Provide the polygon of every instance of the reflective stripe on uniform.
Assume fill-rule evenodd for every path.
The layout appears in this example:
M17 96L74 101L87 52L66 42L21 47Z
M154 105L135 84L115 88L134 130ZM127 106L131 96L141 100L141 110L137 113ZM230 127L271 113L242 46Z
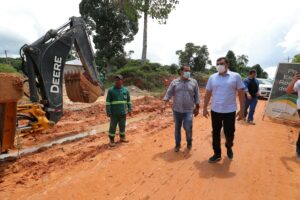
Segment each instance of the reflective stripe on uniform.
M125 101L114 101L110 102L106 102L106 105L112 105L123 104L127 104L127 102ZM131 103L130 102L130 104L131 104Z
M119 133L121 136L125 136L125 132L121 132Z
M109 133L109 137L110 136L114 137L115 135L115 133Z
M112 100L111 105L122 104L126 104L128 102L124 101L113 101Z

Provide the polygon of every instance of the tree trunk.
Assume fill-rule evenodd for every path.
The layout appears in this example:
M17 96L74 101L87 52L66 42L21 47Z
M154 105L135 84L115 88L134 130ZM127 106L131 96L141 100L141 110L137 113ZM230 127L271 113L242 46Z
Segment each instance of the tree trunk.
M143 38L143 43L142 58L142 63L144 64L147 58L147 33L148 17L148 12L149 4L149 0L145 0L145 6L146 8L144 12L144 23Z

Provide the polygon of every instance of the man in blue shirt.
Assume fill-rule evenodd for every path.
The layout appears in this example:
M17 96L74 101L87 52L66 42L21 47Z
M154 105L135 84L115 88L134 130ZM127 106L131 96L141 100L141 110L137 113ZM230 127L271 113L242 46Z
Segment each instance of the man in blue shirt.
M212 135L214 155L208 159L210 163L217 162L221 160L221 143L220 132L223 126L226 141L225 145L227 149L227 155L230 160L233 158L233 153L232 149L234 137L236 112L237 108L236 101L236 95L238 91L238 93L240 104L240 110L237 114L238 120L242 120L244 117L244 110L245 100L244 85L241 77L238 73L232 72L228 70L229 63L226 57L222 57L217 60L217 67L218 72L210 76L207 84L206 89L203 112L203 116L207 118L209 115L207 107L211 97L212 97L211 110L212 130Z
M259 91L259 83L257 79L256 78L256 71L254 70L250 70L248 76L244 81L245 89L246 93L245 95L246 97L244 118L246 119L249 124L255 125L254 121L253 123L254 117L253 118L255 110L258 101ZM249 109L249 113L248 113L248 109ZM247 116L247 114L248 115L248 119Z
M192 141L193 115L197 116L199 112L200 97L198 84L196 80L190 77L191 75L191 69L188 65L181 67L179 74L181 74L179 78L173 80L170 85L163 100L165 101L164 108L165 110L165 105L173 96L173 112L175 124L175 140L176 144L175 148L175 152L179 151L181 143L181 128L183 124L186 134L187 148L189 151L192 147Z

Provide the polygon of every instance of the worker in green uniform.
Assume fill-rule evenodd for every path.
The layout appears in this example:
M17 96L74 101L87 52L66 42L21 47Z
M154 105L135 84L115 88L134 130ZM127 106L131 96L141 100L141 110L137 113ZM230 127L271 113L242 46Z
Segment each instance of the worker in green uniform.
M110 117L109 139L109 146L114 147L115 143L114 139L115 137L117 124L119 126L120 136L120 141L125 143L129 143L125 136L126 118L127 113L131 116L132 107L131 104L130 96L129 92L127 88L123 86L123 79L122 75L117 75L115 78L115 86L111 87L108 91L108 92L106 100L106 108L107 116Z

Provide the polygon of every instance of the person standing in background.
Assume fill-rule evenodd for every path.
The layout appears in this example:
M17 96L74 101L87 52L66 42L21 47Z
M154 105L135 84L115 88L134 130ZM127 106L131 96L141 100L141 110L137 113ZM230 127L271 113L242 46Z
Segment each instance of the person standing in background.
M119 126L120 136L120 141L126 143L130 142L126 139L125 131L126 125L126 117L127 113L131 116L132 107L131 104L130 96L129 92L127 88L123 86L123 78L121 75L117 75L115 78L116 81L115 86L111 87L108 91L107 97L106 100L106 112L108 117L110 117L109 139L109 146L114 147L115 143L114 139L115 137L117 124Z
M244 116L245 120L250 124L255 125L254 121L254 115L256 106L258 101L259 91L259 83L257 79L256 78L256 71L254 70L250 70L248 74L248 77L244 80L244 84L246 88L246 92L245 96L246 98ZM249 108L249 113L248 111ZM247 117L248 115L248 119Z

